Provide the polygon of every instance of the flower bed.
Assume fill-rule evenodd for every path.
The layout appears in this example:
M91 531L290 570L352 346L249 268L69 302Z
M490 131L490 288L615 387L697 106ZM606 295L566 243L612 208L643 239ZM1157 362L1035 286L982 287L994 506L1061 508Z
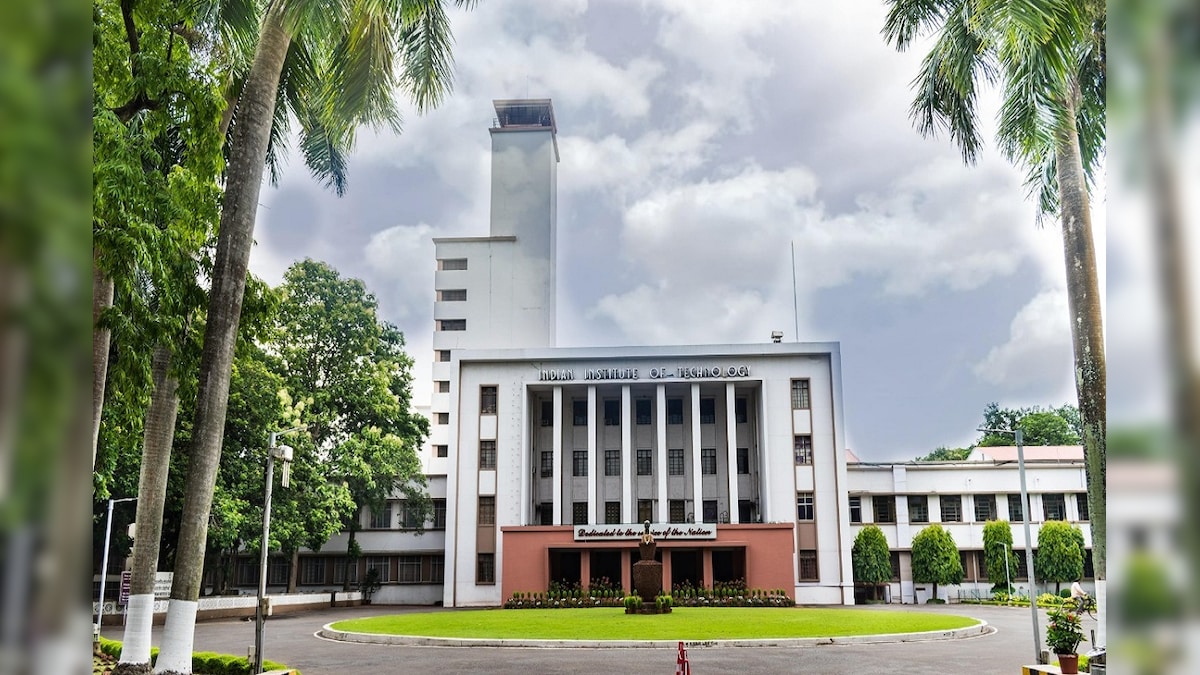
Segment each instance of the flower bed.
M687 582L673 586L670 594L661 595L670 607L794 607L795 603L783 589L747 589L743 582L717 583L713 588L695 587ZM539 592L516 592L502 605L506 609L537 609L611 607L629 607L627 599L637 596L626 596L621 589L598 585L592 588L583 589L576 585L552 584L550 590ZM663 601L656 599L656 605L660 605Z

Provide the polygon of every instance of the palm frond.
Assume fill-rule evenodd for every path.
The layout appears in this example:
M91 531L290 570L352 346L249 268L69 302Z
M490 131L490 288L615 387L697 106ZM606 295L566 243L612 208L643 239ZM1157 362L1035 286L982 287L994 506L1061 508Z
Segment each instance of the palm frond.
M914 82L916 96L909 112L922 136L936 135L939 130L945 130L960 148L964 162L973 164L984 143L979 128L976 82L978 78L986 82L994 80L996 75L993 57L984 41L971 29L969 17L956 16L946 20L938 41L922 62L922 68Z
M939 25L962 4L964 0L886 0L889 8L882 31L886 41L897 49L903 51L911 44L914 39L931 31Z
M401 82L404 89L411 96L419 111L426 111L439 104L443 96L450 90L453 76L452 44L453 40L448 18L440 0L408 0L402 3L405 7L403 24L400 36L400 57L402 68Z
M310 118L307 123L302 123L300 138L300 148L310 172L325 187L332 187L339 197L344 196L347 182L347 169L346 154L348 150L344 139L335 138L318 120Z

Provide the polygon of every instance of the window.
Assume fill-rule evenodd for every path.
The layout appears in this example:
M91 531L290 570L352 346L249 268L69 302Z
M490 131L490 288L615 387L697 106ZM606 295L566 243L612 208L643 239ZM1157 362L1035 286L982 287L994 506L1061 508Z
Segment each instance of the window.
M849 496L849 518L851 523L862 523L862 511L861 496Z
M717 472L716 448L701 448L701 460L702 474L707 475L715 475Z
M637 475L653 475L653 471L652 450L647 448L639 448L636 455L637 471Z
M573 426L587 426L587 402L584 400L572 400L572 406Z
M611 399L603 401L604 421L605 426L620 426L620 401L615 399Z
M437 412L436 415L436 423L439 425L449 425L449 412Z
M1077 506L1078 516L1080 521L1090 521L1089 512L1088 496L1086 492L1084 493L1076 493L1075 497Z
M400 522L399 525L401 529L418 529L424 525L424 519L422 511L417 504L411 503L407 501L402 501L398 503L398 510Z
M793 380L791 384L792 409L810 409L810 387L809 380L804 379L802 380Z
M1016 559L1017 563L1017 572L1014 579L1028 579L1028 567L1025 555L1025 551L1020 549L1013 549L1011 553L1012 557Z
M450 382L446 380L438 380L437 383L437 389L438 393L450 393Z
M875 523L895 523L896 519L895 500L894 496L889 496L877 495L872 497L872 503Z
M479 446L479 469L496 469L497 455L496 440L481 440Z
M703 500L702 504L703 510L703 522L709 523L713 523L717 522L717 509L718 505L717 500Z
M641 522L649 521L654 522L653 511L653 500L645 499L638 499L638 521Z
M438 259L438 269L441 271L446 271L467 270L468 268L466 258L456 258L452 259Z
M443 444L439 444L434 446L435 453L437 457L448 457L448 445Z
M974 499L975 521L984 523L995 519L997 514L995 495L975 495Z
M671 398L667 400L667 423L671 425L683 424L683 400L680 398Z
M307 585L325 584L326 564L326 559L319 557L309 557L301 559L301 583Z
M541 401L540 427L552 427L554 422L553 410L553 401Z
M1065 496L1061 493L1055 494L1043 494L1042 497L1044 520L1048 521L1053 520L1066 520L1065 509Z
M749 448L737 448L736 451L737 473L740 474L749 474Z
M621 476L620 457L620 450L616 449L607 449L605 452L605 476Z
M799 574L800 581L818 581L819 579L817 560L817 555L815 550L801 550L798 552Z
M490 584L495 583L495 562L494 553L477 553L477 583L482 584Z
M685 462L683 449L668 449L668 475L677 476L681 476L685 474Z
M635 401L635 416L637 425L647 425L651 424L652 416L651 410L652 408L650 399L639 399Z
M810 435L796 435L794 438L794 451L796 464L801 465L807 465L812 463L812 439Z
M448 289L437 291L437 300L445 302L459 302L467 300L467 289Z
M332 584L342 584L346 582L348 574L350 583L357 583L358 579L358 568L357 561L352 561L345 557L340 557L335 560L334 567L334 576Z
M496 386L480 386L480 414L497 414L497 402L498 394Z
M962 499L961 495L942 495L940 498L940 508L941 522L962 522L963 518L962 505Z
M921 495L910 495L907 499L908 505L909 523L929 523L928 499L927 496Z
M386 504L377 509L372 508L371 518L369 528L372 529L386 529L391 527L391 504Z
M446 525L446 512L447 504L446 499L437 498L432 500L433 508L433 514L432 529L445 529Z
M812 521L815 519L814 506L814 498L813 493L808 492L797 493L797 521Z
M366 570L368 574L373 570L377 572L379 582L388 584L391 580L390 575L390 558L387 556L371 556L366 558Z
M445 563L444 556L436 555L430 557L430 583L440 584L444 582L444 577Z
M621 506L619 501L607 501L605 504L605 524L619 524L621 521Z
M701 424L715 424L716 419L715 410L715 398L707 397L699 400L700 420Z
M438 331L466 331L466 319L441 319L436 322Z
M436 350L435 354L437 362L451 362L451 350Z
M478 525L495 525L495 497L482 495L478 497Z
M421 556L417 555L402 555L398 557L398 568L397 581L400 583L419 583L421 580Z
M573 476L582 477L588 475L588 454L586 450L577 450L572 453L573 463Z
M686 517L685 504L684 500L669 500L669 522L674 523L683 523Z
M539 523L542 525L553 525L553 506L551 502L543 502L539 504L538 512L539 516Z
M585 501L577 501L572 503L572 523L576 525L584 524L588 524L588 503Z
M891 576L893 581L900 581L900 555L899 551L890 551L889 559L891 568Z
M542 451L540 457L540 476L544 478L553 476L553 451Z
M747 399L743 397L735 398L735 423L746 423L748 420L748 403Z
M1024 522L1024 517L1023 502L1020 494L1009 494L1007 498L1009 510L1009 520L1012 522Z
M259 559L243 558L238 559L236 575L238 585L248 586L249 585L257 585L259 573Z

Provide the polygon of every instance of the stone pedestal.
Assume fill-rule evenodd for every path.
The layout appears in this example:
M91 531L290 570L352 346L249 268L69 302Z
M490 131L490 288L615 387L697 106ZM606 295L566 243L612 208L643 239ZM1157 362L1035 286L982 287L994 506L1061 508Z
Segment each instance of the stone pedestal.
M655 598L662 593L662 563L652 559L636 562L633 566L633 583L634 591L642 598L643 602L653 606Z

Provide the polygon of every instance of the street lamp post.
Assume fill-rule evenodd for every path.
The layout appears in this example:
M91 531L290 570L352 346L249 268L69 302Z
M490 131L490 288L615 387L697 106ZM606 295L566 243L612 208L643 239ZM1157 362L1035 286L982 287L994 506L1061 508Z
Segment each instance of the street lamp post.
M1041 663L1041 642L1037 611L1036 580L1033 555L1033 541L1030 528L1031 515L1027 487L1023 448L1023 433L1022 429L1008 430L981 428L977 431L1005 434L1012 434L1015 438L1017 450L1020 491L1023 514L1023 524L1025 539L1025 552L1030 588L1030 600L1031 616L1035 649L1035 663Z
M95 631L98 635L101 625L104 607L104 600L107 574L109 550L111 534L113 511L114 504L123 502L136 501L137 497L126 497L128 498L109 499L107 509L107 520L105 537L102 558L102 566L100 572L100 581L99 598L95 628Z
M260 546L260 564L256 611L256 625L254 658L255 662L254 673L262 673L264 633L266 610L266 587L268 567L269 534L274 465L275 458L285 462L282 483L283 487L288 487L288 477L287 464L293 459L293 449L288 445L277 445L277 437L308 429L307 424L282 431L270 433L265 471L265 495L263 513L263 531Z
M1006 576L1006 592L1011 596L1012 590L1010 576L1009 553L1009 547L1003 540L994 542L1000 545L1004 554L1004 564Z

